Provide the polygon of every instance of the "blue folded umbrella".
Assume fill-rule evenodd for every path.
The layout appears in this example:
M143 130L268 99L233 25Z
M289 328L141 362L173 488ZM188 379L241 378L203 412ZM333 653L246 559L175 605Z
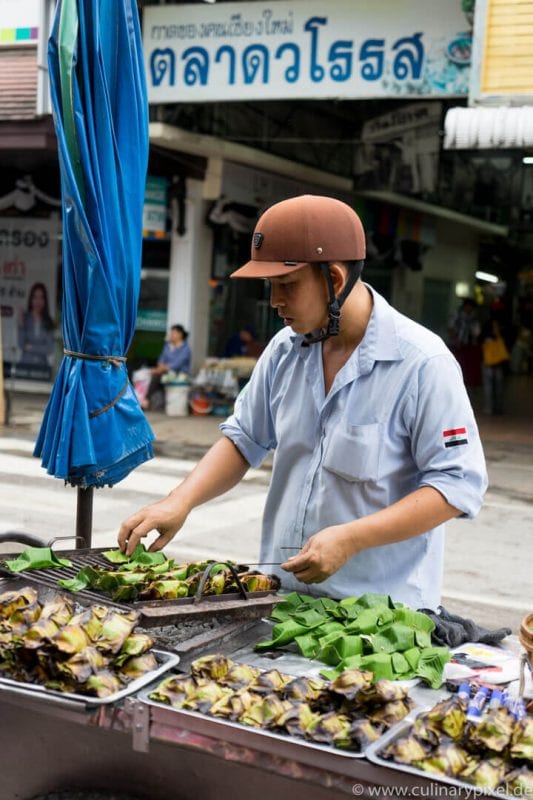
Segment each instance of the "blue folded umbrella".
M143 203L148 156L148 111L138 10L135 0L60 0L48 46L51 90L59 152L63 210L63 301L62 325L65 353L46 410L34 451L49 473L79 487L113 485L127 476L131 470L153 456L153 436L128 377L125 358L134 333L140 283Z

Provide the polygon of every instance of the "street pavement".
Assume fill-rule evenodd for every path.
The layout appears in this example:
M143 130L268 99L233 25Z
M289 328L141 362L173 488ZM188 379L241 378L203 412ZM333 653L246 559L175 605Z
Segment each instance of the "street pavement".
M490 628L509 626L516 634L522 617L533 609L531 566L533 562L533 422L526 401L506 418L478 418L488 464L490 483L483 508L475 520L452 520L447 527L443 605L448 609ZM45 539L56 537L72 537L58 542L57 548L74 547L77 491L46 474L31 453L42 416L44 397L19 395L14 398L10 423L0 430L0 532L17 530L34 533ZM111 489L100 489L95 492L93 518L93 547L114 547L120 522L140 507L162 497L190 472L198 458L219 435L217 417L172 418L154 412L148 416L156 437L156 458L135 470L129 477ZM229 559L251 564L257 563L262 511L270 475L270 465L268 461L261 469L249 471L240 486L193 511L182 530L165 551L182 559L208 558ZM530 398L530 379L523 383L524 398Z

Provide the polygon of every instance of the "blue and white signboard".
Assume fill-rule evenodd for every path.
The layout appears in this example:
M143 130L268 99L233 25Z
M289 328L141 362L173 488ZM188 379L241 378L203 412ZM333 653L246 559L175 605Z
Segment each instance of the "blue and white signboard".
M143 238L159 238L165 235L167 223L167 211L168 179L163 177L147 175L143 211Z
M150 103L225 101L260 99L400 97L405 98L462 96L468 93L471 36L470 24L462 10L461 0L371 0L274 0L270 2L229 2L171 6L167 5L148 6L144 9L143 38Z

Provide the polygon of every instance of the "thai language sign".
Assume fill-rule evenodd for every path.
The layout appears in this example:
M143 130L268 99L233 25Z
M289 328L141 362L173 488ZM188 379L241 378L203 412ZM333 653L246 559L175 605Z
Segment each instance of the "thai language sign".
M269 2L203 4L147 7L144 11L144 47L150 103L164 103L296 98L432 97L466 95L468 91L471 38L470 22L462 10L461 0L413 0L408 3L391 0L331 0L327 4L321 0L276 0Z
M430 194L436 190L440 146L439 131L442 110L441 103L433 101L424 103L420 102L405 104L385 114L368 119L364 124L361 133L362 144L354 150L354 171L357 189L371 189L386 190L407 194Z

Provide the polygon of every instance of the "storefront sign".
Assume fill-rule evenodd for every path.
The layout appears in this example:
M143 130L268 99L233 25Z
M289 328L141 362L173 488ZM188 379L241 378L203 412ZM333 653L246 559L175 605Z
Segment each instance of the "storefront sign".
M149 99L150 103L163 103L298 98L432 97L466 95L469 81L470 25L462 10L461 0L414 0L409 3L399 3L395 0L375 0L370 4L348 0L332 0L326 4L321 0L276 0L270 3L265 2L151 6L144 9L143 28Z
M37 43L38 35L40 0L0 0L0 45L8 45Z
M5 375L32 380L47 381L51 379L55 365L56 293L59 219L19 218L0 217L0 296L3 356Z
M145 309L139 309L138 311L136 323L136 330L162 332L166 332L167 328L167 314L166 310Z
M368 120L364 123L361 134L362 145L355 149L354 170L358 189L374 189L398 192L404 194L430 194L436 189L440 144L439 133L441 113L441 103L432 101L406 104L392 111Z
M144 201L143 214L143 238L160 238L166 234L167 212L168 179L161 177L147 176Z

